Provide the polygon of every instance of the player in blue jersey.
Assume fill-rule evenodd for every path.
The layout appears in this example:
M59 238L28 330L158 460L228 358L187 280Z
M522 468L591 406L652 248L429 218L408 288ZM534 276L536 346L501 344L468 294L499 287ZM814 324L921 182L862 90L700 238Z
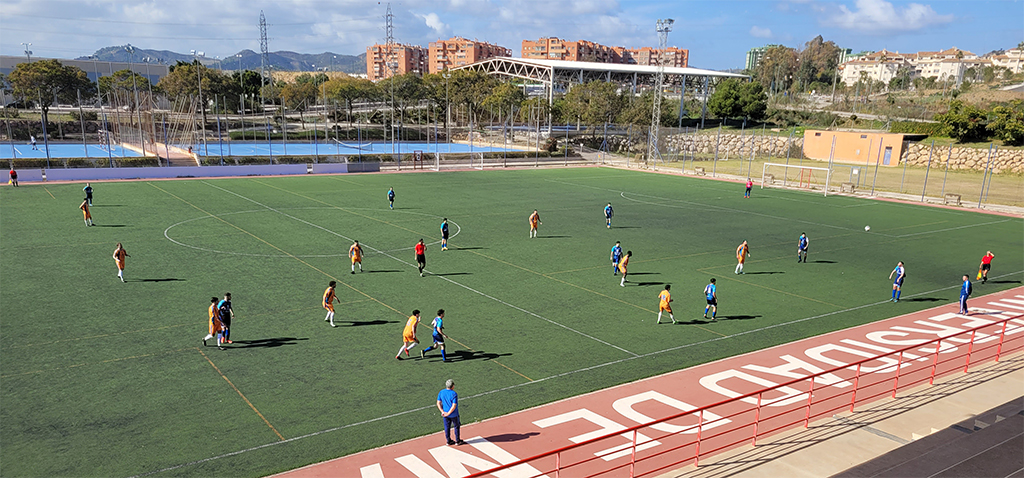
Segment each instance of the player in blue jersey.
M705 288L704 292L707 302L704 314L704 318L707 319L707 314L710 309L712 314L711 319L714 322L717 311L717 306L716 281L713 277Z
M617 275L618 271L618 264L623 256L623 252L619 241L617 241L611 250L611 256L610 256L613 267L613 275Z
M447 218L443 218L443 220L440 226L441 234L442 235L441 246L442 251L448 250L447 243L449 235L449 227L448 223Z
M605 214L607 228L611 227L612 218L614 213L612 206L609 202L604 209L604 216Z
M425 353L438 347L441 351L442 357L442 362L446 362L446 357L444 340L447 336L443 331L443 320L445 313L444 309L439 309L436 316L431 325L433 342L431 346L421 350L421 358L425 358Z
M969 297L973 291L972 285L969 279L968 275L963 275L962 279L963 281L960 293L960 309L959 313L962 315L968 315L968 310L967 301Z
M899 261L897 265L890 274L889 278L892 279L894 278L892 296L890 300L895 303L899 301L902 284L905 278L905 269L903 261Z
M394 205L395 193L392 186L392 188L389 188L387 195L389 201L389 205L390 209L394 209Z
M807 238L806 233L801 233L798 244L798 263L801 262L806 263L807 252L809 243L809 239Z

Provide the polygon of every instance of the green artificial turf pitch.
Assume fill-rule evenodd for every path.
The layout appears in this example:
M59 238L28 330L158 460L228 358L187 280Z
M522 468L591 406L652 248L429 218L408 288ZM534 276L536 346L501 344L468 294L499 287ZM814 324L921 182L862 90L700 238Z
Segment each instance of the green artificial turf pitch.
M94 227L85 227L79 209L83 183L0 187L0 476L15 476L260 476L439 431L434 401L446 378L457 380L465 422L472 422L649 376L955 301L962 273L974 274L986 249L996 254L990 283L974 287L978 295L1018 286L1024 274L1024 225L1019 218L793 191L757 189L745 200L741 184L599 168L95 183ZM230 350L202 346L210 297L232 292L235 313ZM421 361L418 352L430 341L429 322L438 308L445 308L451 363L441 363L437 350ZM424 311L420 342L411 360L395 361L405 320L413 309ZM630 283L621 288L608 259L615 240L633 252ZM656 325L657 295L671 283L678 325ZM338 280L337 329L326 325L320 297L331 279ZM719 321L705 323L703 289L709 278L718 278ZM907 264L903 301L891 304L888 275L899 259ZM364 273L352 275L346 251L354 238L365 245ZM131 253L122 285L110 254L119 241ZM752 245L745 276L734 275L735 249L745 239ZM427 278L417 275L412 247L422 237L427 243ZM801 231L810 237L809 262L796 263L796 243ZM450 251L439 251L440 217L451 220ZM541 212L540 237L529 240L527 218L534 208ZM602 209L610 201L615 209L614 228L606 229ZM397 191L396 210L387 209L387 187Z

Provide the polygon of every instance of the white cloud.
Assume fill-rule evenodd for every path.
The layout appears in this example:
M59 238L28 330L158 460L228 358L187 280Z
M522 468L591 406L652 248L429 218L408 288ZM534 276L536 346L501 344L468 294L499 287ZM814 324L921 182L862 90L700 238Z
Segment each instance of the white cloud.
M846 29L872 33L897 33L917 31L933 26L946 24L952 22L954 18L953 14L940 15L931 6L915 3L911 3L902 8L897 8L890 2L883 0L855 0L855 10L851 10L845 5L839 5L839 12L827 18L824 23Z
M774 35L771 30L772 29L759 27L755 25L750 28L749 34L754 37L761 38L770 38Z
M430 13L426 14L416 14L417 17L423 19L424 23L438 35L442 35L449 30L449 26L440 20L440 17L435 13Z

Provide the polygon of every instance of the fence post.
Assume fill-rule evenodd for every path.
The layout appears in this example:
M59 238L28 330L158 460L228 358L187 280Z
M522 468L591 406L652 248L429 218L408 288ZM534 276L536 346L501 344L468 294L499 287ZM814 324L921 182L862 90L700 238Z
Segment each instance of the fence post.
M630 468L630 478L633 478L635 475L634 471L635 465L636 460L635 459L637 440L637 431L635 428L633 431L632 444L632 448Z
M994 173L990 172L988 176L987 186L984 189L984 201L988 202L987 201L988 196L990 192L992 177L993 179ZM995 148L994 152L998 152L998 148Z
M808 401L805 416L805 422L804 427L807 428L809 424L809 414L813 396L814 382L815 382L814 378L811 378L810 382L810 388L808 394Z
M713 177L716 177L717 164L719 152L720 144L721 129L722 127L720 123L716 138L716 144L714 160L713 167Z
M897 366L896 375L894 381L894 386L892 394L892 398L895 399L898 386L898 382L902 366L903 351L901 351L899 355Z
M982 201L984 195L985 185L986 179L989 173L989 167L991 162L992 154L994 143L990 143L988 158L985 169L985 173L983 176L981 192L979 195L978 209L981 207Z
M878 151L876 155L876 165L872 182L871 192L871 196L875 195L874 194L875 187L880 160L882 152L883 141L880 140Z
M758 394L758 398L755 416L754 432L752 440L752 446L756 446L756 441L758 433L759 418L762 400L763 392Z
M935 356L933 360L933 366L931 372L930 385L934 385L935 371L936 373L938 355L941 348L941 343L942 339L939 339L937 343L935 352Z
M855 405L856 396L859 385L859 378L861 370L861 363L858 363L855 378L853 391L851 401L850 408L850 412L853 412Z
M951 160L952 145L950 145L948 151L943 180L942 190L940 196L944 200L945 196L944 192L947 178L948 174L948 169L950 158Z
M964 373L967 373L969 367L974 343L977 330L975 328L972 332L968 350L967 357L964 369Z
M1002 347L1005 335L1007 324L1009 320L1004 320L1002 331L1000 337L1000 341L998 345L995 361L998 362L1000 357Z
M933 140L930 148L928 161L926 170L926 174L924 180L924 185L922 191L921 202L924 202L925 198L927 185L928 177L930 171L930 167L932 160L932 156L934 149L934 140Z
M787 186L786 185L786 181L788 174L788 165L790 161L792 145L793 137L795 133L795 126L791 131L791 133L787 142L786 167L784 170L783 181L783 187Z
M908 162L910 161L904 160L904 169L902 175L901 182L901 186L899 190L899 192L901 195L904 191L905 178Z
M694 466L699 466L700 443L701 443L702 430L703 418L704 410L702 409L699 414L698 424L697 441L696 445L694 462Z

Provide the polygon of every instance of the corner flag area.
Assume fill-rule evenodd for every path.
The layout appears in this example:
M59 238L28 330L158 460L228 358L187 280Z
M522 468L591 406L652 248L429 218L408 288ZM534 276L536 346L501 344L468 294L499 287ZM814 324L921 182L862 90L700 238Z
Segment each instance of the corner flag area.
M969 315L958 314L958 304L949 304L713 362L556 402L462 427L467 445L447 446L439 433L298 469L276 476L291 478L326 477L330 476L450 478L480 475L514 477L555 476L556 469L565 476L652 476L694 464L699 456L706 457L789 429L805 426L811 420L894 396L905 389L1024 349L1024 286L972 300ZM662 417L676 418L654 424Z

